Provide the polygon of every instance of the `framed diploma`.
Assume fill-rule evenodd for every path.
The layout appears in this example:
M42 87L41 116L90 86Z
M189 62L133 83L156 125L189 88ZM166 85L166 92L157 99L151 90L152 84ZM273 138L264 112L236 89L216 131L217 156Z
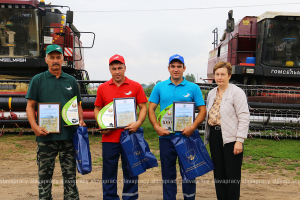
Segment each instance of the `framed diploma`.
M194 122L195 118L195 102L173 102L173 130L176 131L180 131L184 128L190 126Z
M115 120L115 124L116 128L122 128L126 127L129 123L137 121L136 112L136 102L134 97L130 97L132 98L114 98L114 106Z
M157 120L160 126L164 128L169 132L172 133L173 131L173 104L170 105L160 112L157 118Z
M114 119L114 102L111 102L101 109L97 116L97 121L99 125L102 130L111 129L116 129Z
M60 133L60 116L61 118L60 111L60 103L38 103L38 124L39 126L44 128L50 133Z
M67 124L64 126L78 126L79 124L78 104L77 100L77 96L75 96L65 104L61 112L62 117L64 121Z

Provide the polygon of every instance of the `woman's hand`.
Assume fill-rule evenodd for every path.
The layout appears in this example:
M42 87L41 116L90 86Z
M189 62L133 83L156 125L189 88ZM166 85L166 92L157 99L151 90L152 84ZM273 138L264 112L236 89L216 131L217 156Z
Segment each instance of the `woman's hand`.
M234 152L233 150L234 155L238 155L238 154L242 153L243 149L243 143L241 142L236 141L235 145L234 146Z

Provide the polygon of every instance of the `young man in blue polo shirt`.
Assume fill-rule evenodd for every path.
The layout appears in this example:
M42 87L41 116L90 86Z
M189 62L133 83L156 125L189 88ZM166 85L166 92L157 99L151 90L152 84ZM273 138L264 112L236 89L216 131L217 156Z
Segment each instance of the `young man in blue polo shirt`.
M183 74L186 68L183 57L177 54L175 54L169 58L169 63L168 70L170 74L170 78L165 81L157 83L149 97L149 109L148 113L150 121L159 136L161 165L163 184L163 200L176 200L177 189L176 178L176 161L178 156L176 151L174 145L169 138L169 132L158 124L155 113L155 110L158 104L160 104L160 112L173 103L173 101L178 101L195 102L195 106L199 109L199 113L192 125L183 129L182 134L188 137L193 134L193 131L202 123L205 118L206 112L205 104L199 86L184 79ZM185 200L194 200L196 192L196 183L192 180L182 182L183 194Z

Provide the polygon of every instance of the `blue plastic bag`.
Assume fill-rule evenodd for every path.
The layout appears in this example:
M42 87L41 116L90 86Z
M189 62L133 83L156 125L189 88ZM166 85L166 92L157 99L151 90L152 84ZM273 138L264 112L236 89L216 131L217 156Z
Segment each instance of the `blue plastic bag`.
M130 177L139 176L137 175L141 174L146 171L146 169L152 168L158 166L157 160L154 155L150 152L150 149L147 143L144 138L143 128L138 128L137 132L129 134L129 130L125 130L121 133L120 142L127 161L126 165L127 165Z
M182 169L181 173L185 174L184 178L190 180L203 175L213 170L214 168L213 164L208 153L204 144L199 134L198 130L195 130L191 136L189 137L183 136L182 134L178 135L173 134L175 135L170 136L170 139L175 146L178 155L179 161L180 164Z
M92 170L92 166L91 155L90 151L88 134L87 127L79 126L76 131L73 138L73 142L75 150L76 163L78 172L83 175L90 173Z

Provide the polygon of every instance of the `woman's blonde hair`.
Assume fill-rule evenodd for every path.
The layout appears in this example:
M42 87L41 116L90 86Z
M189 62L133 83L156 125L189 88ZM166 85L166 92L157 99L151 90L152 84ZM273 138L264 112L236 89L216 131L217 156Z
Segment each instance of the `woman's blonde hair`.
M231 75L232 73L232 68L231 63L222 61L220 61L214 66L213 70L213 74L215 74L215 71L220 68L226 67L228 72L228 75Z

